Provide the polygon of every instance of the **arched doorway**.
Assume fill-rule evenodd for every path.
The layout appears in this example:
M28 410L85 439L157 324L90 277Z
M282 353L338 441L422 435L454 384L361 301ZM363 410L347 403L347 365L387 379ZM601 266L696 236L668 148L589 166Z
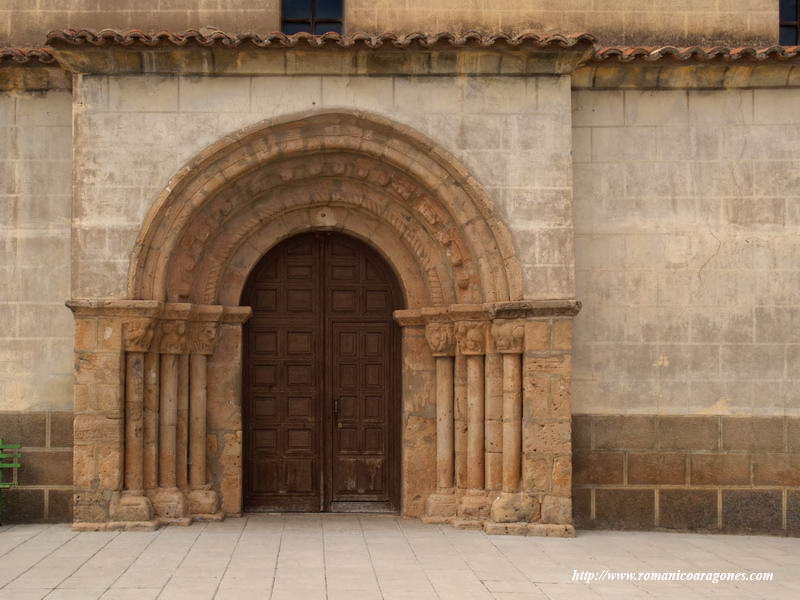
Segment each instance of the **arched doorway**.
M245 326L242 388L244 453L244 506L246 510L366 512L399 510L400 440L400 333L392 314L403 306L402 292L392 269L372 248L355 238L338 233L314 232L291 237L270 250L256 265L245 284L241 304L253 308L253 316Z

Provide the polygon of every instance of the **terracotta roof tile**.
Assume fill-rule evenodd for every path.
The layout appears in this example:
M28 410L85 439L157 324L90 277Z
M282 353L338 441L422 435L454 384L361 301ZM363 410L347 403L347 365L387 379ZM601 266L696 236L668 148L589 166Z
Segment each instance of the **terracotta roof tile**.
M0 64L7 62L26 64L37 61L41 63L48 64L55 62L55 58L50 49L46 48L0 48Z
M629 62L640 60L651 62L670 58L681 61L693 61L705 62L714 60L729 61L744 59L763 61L771 58L782 60L794 58L800 53L800 46L782 46L777 45L764 48L742 47L735 48L721 47L675 47L671 46L657 47L609 47L597 48L592 61L599 62L610 60L616 60L620 62Z

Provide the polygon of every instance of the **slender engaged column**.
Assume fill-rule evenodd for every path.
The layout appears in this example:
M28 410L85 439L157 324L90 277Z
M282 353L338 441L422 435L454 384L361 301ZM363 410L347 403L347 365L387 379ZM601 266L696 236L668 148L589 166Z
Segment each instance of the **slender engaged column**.
M206 446L207 428L208 381L207 379L208 358L214 351L218 334L218 323L222 315L221 311L214 309L207 309L196 316L199 320L190 324L189 346L191 353L189 360L189 419L188 423L189 467L189 486L191 490L188 495L189 511L195 518L210 519L221 518L218 494L208 486Z
M453 357L455 350L453 323L429 323L426 328L426 337L436 361L436 457L437 487L436 492L428 497L426 504L426 519L430 522L442 522L450 519L456 513L457 503L454 487L456 480L456 432L457 428L454 408L455 390Z
M177 488L176 460L178 405L178 369L178 355L172 354L162 354L160 369L161 374L160 397L160 421L159 425L160 435L159 470L159 477L161 488Z
M193 353L190 360L190 462L190 472L189 479L190 487L195 490L203 488L206 484L206 412L207 404L206 355Z
M459 352L466 358L467 436L467 492L462 498L458 510L459 517L465 521L471 522L480 521L488 516L490 502L486 495L485 482L485 388L484 354L486 347L486 321L461 321L456 329Z
M437 486L441 489L454 488L454 435L453 406L454 396L453 375L454 369L452 356L438 356L436 361L437 453Z
M468 488L472 490L484 490L485 473L484 468L484 448L485 432L484 428L485 410L484 356L470 355L467 359L467 390L468 412L468 446L467 450L468 470Z
M110 505L110 516L113 520L121 522L140 522L152 520L152 505L144 492L144 414L145 392L145 354L149 349L154 333L154 321L149 318L137 318L124 321L121 325L121 331L125 353L124 420L125 433L124 454L124 491L119 495L113 496Z
M492 344L490 344L485 359L485 486L487 490L500 490L502 486L502 438L503 385L502 360L501 355L497 354Z
M466 357L457 353L454 360L454 455L455 487L462 490L467 488L467 410L467 376Z
M521 493L522 437L522 393L521 358L524 347L525 326L523 321L514 321L498 320L492 325L492 334L497 350L502 356L502 486L502 494L496 498L492 505L491 511L492 521L499 523L527 523L533 515L533 501L529 495Z
M503 492L518 492L520 487L521 467L522 432L521 369L521 354L503 354L503 461Z
M176 477L177 487L183 490L188 489L188 461L189 439L189 354L183 354L178 357L178 390L176 436Z
M158 352L148 352L144 358L145 387L144 394L144 467L143 472L145 489L150 490L158 487L158 462L159 434L158 430L159 402L159 372L160 360Z
M142 495L144 487L143 476L144 460L143 419L144 397L144 354L140 352L127 352L126 357L125 415L125 427L126 431L125 444L125 489L138 495Z

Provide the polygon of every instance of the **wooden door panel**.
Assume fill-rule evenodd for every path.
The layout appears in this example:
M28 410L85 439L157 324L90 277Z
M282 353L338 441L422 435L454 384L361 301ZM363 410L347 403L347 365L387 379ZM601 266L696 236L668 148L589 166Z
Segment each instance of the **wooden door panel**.
M282 243L266 255L250 275L242 301L253 307L254 314L245 327L243 410L245 446L245 507L257 510L325 510L349 504L397 509L399 496L399 375L397 345L399 339L391 313L401 306L399 289L385 261L361 242L336 234L305 234Z

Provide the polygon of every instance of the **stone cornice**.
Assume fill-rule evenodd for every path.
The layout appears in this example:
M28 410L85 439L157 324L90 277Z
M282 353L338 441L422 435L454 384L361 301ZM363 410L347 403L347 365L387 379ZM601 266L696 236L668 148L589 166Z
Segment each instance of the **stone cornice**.
M58 60L73 73L98 74L131 74L136 73L258 75L292 74L315 75L416 75L475 74L499 75L562 74L570 72L593 55L594 39L590 34L541 34L530 31L514 34L468 31L463 33L445 32L384 33L377 35L358 33L343 35L332 33L317 35L302 33L288 35L278 32L261 35L250 33L228 33L217 30L173 32L99 30L55 30L48 34L47 43Z

